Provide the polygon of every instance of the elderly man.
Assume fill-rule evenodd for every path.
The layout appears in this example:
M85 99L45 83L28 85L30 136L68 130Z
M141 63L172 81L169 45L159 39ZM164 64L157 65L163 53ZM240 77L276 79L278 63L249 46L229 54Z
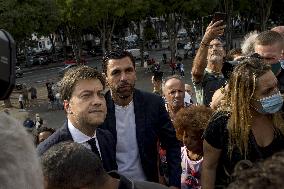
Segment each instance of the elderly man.
M214 92L225 84L225 79L222 73L222 67L224 62L225 52L224 45L223 41L218 37L224 33L225 24L224 26L221 21L214 22L212 21L207 28L203 38L200 44L200 48L198 49L197 53L193 62L192 73L192 78L196 93L197 103L203 105L209 106Z
M73 68L67 71L61 81L60 90L61 95L64 102L64 106L67 116L67 120L62 127L44 141L38 145L38 153L41 155L52 146L60 142L66 141L70 140L82 144L99 156L106 171L116 170L117 166L115 158L115 147L114 140L110 132L108 131L97 128L97 127L104 122L107 110L106 107L106 102L104 96L105 81L103 76L96 69L86 66L78 66L80 67Z
M185 97L185 84L181 77L177 75L175 75L167 77L163 83L163 91L166 102L166 107L172 120L174 120L174 118L176 114L180 109L184 107L188 107L190 105L189 103L185 103L184 99Z
M118 172L123 175L135 180L145 180L154 182L158 182L157 153L157 145L158 139L167 152L167 157L169 168L169 185L173 188L180 188L181 180L181 157L180 146L176 136L175 131L165 107L162 97L154 94L135 89L136 74L134 57L127 51L118 50L107 52L103 58L103 68L110 91L106 93L107 109L108 111L106 120L101 127L110 130L115 138L116 144L116 158L118 166Z

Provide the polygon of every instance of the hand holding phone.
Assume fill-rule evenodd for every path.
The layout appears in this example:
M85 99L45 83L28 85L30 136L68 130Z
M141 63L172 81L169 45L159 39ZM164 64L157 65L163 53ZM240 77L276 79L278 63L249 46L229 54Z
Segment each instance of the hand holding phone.
M224 22L226 22L227 14L226 13L216 12L215 12L213 16L213 21L212 19L213 23L214 23L221 20Z

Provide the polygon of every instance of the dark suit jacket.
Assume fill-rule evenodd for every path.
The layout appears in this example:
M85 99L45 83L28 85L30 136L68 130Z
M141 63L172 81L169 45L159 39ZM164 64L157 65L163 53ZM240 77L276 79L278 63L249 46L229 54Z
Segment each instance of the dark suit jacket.
M180 145L176 137L175 129L174 129L167 111L166 112L165 105L163 99L159 96L152 93L144 92L139 90L135 90L133 100L134 104L134 108L136 128L136 133L139 152L143 169L148 181L154 182L158 182L157 153L157 143L159 139L163 148L167 150L167 159L169 170L169 185L174 186L180 187L181 181L181 150ZM101 127L108 130L112 133L114 137L116 143L117 136L116 129L115 106L111 96L110 91L106 93L107 110L108 110L106 119L104 123Z
M105 130L98 128L97 128L96 132L96 136L99 144L102 160L103 166L106 171L117 170L116 157L116 148L114 139L111 133ZM73 139L67 125L67 120L66 123L59 129L44 141L38 145L37 149L38 153L40 156L52 146L58 143L66 141L73 141Z
M116 172L109 172L108 174L113 178L118 179L119 181L118 189L169 189L166 186L151 182L143 181L134 181L129 179L122 175L120 175Z

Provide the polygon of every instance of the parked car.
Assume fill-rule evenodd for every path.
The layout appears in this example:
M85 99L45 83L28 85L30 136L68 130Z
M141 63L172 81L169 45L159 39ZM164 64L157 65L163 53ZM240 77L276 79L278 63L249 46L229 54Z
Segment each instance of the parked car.
M80 64L84 64L83 65L87 63L86 59L84 57L80 57L82 58L77 62L75 58L76 57L70 56L64 61L65 66L66 65Z
M16 78L22 77L23 76L23 72L19 66L16 66L15 68L15 72Z
M126 51L130 52L134 58L134 59L138 60L136 59L141 59L141 56L140 49L126 49ZM145 51L144 51L143 55L146 60L149 56L149 53Z
M35 56L33 59L33 65L47 65L49 62L48 58L45 56Z

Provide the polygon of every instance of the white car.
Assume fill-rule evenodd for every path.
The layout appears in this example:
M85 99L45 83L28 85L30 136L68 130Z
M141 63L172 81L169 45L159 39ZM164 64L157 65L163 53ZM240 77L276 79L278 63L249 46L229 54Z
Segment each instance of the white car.
M130 52L134 58L135 60L140 59L141 59L141 56L140 49L126 49L126 51ZM149 57L149 53L145 51L144 51L143 55L145 59L146 58Z

